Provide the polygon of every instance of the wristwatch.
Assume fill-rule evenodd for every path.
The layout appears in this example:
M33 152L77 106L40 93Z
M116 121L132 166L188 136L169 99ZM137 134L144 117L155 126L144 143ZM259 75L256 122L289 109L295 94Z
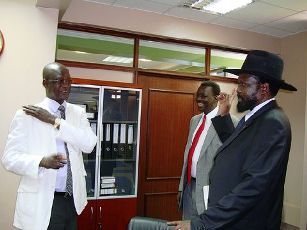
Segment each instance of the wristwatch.
M58 129L60 125L61 121L61 119L60 118L56 118L53 125L54 127L54 128Z

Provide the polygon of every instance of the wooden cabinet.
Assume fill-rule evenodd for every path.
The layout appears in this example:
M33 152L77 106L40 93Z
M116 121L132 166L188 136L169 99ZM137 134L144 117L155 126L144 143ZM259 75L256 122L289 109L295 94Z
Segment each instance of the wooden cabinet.
M122 199L116 199L94 200L90 200L84 211L82 213L78 218L78 230L122 230L127 229L127 226L131 218L135 216L137 211L137 198L124 198Z
M96 222L97 218L97 209L96 211L97 204L96 200L90 200L80 216L78 216L78 230L86 229L89 230L96 230L97 228L98 227Z
M90 154L83 154L85 169L87 173L86 182L88 200L88 204L83 212L78 219L78 230L95 230L99 229L108 230L119 230L126 229L129 222L132 217L137 215L138 164L139 154L140 111L141 104L141 90L123 87L77 84L71 86L71 91L69 102L76 104L85 109L91 126L98 138L98 142L94 151Z

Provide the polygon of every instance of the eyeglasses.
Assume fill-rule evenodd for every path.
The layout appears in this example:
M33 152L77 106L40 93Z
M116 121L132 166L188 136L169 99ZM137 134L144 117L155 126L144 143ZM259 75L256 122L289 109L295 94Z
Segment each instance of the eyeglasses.
M52 82L58 85L69 85L73 82L72 81L71 79L49 79L46 81L51 82Z

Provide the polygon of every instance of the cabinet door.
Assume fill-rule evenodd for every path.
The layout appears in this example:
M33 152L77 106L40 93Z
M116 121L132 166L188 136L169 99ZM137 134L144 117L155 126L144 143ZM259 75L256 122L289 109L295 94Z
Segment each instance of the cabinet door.
M71 88L71 92L68 101L85 109L90 125L96 135L99 137L99 132L100 128L98 125L98 113L100 105L99 101L100 87L90 86L73 85ZM96 192L96 171L98 167L96 164L97 160L96 161L97 156L96 152L99 151L96 146L90 154L83 154L84 165L87 174L86 179L86 185L87 195L90 199L96 197L95 190Z
M90 200L92 201L88 201L88 203L84 210L83 211L79 217L78 215L78 230L95 230L96 228L96 221L97 215L96 204L96 200Z
M115 87L104 87L101 93L102 93L101 98L103 98L101 117L101 122L100 126L102 130L100 151L100 168L99 173L100 177L98 181L99 186L98 193L99 197L108 197L112 198L117 197L136 197L137 184L138 149L140 113L140 103L141 91L136 89L121 88Z
M122 230L127 229L129 222L132 217L136 216L137 210L137 198L121 198L119 199L109 199L97 200L97 229L110 230Z

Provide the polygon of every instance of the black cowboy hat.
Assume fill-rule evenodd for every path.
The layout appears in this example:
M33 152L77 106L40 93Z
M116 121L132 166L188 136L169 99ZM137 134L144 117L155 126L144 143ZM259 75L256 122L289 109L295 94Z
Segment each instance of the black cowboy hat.
M226 69L223 71L237 75L245 73L246 74L251 74L280 88L291 91L298 91L295 87L289 84L282 80L283 64L283 60L278 56L269 52L258 50L254 50L249 52L241 68L242 69Z

